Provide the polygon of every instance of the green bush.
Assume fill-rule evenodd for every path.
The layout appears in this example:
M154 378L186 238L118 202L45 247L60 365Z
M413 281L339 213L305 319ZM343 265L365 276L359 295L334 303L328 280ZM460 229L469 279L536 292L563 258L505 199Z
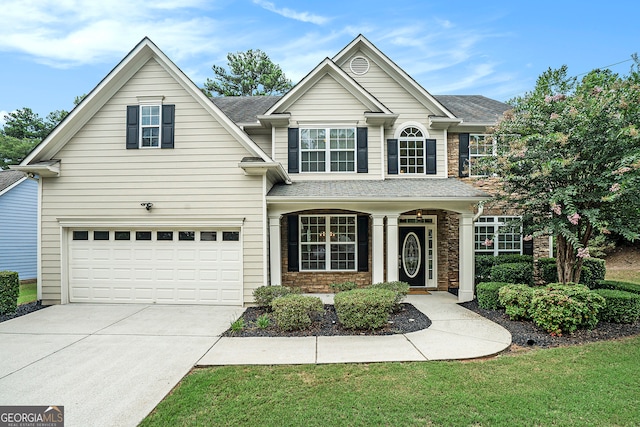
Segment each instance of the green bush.
M633 293L640 294L640 285L638 284L627 282L607 280L601 280L597 282L596 287L599 289L608 289L624 291Z
M503 282L517 284L524 284L533 285L533 263L528 263L519 262L517 263L509 263L494 265L491 270L491 277L493 282Z
M605 289L597 289L593 291L605 299L605 305L599 313L599 319L603 321L617 323L634 323L640 319L640 294L633 293L619 290Z
M539 258L537 262L538 267L538 271L542 280L546 283L554 283L558 281L556 262L556 258Z
M593 289L597 287L597 282L604 279L606 271L605 261L597 258L583 258L583 266L581 271L581 275L579 283L586 285L590 288ZM540 258L538 261L538 267L542 280L546 283L555 283L558 279L557 275L556 258Z
M500 304L505 307L505 311L511 320L530 319L529 310L534 291L534 288L526 285L518 284L510 284L499 289L498 296Z
M342 292L352 290L357 288L359 286L354 282L344 282L342 283L333 283L329 285L332 290L337 293L338 292Z
M393 311L398 311L401 303L408 294L410 289L410 285L408 283L400 281L394 281L392 282L387 282L377 283L370 286L370 288L379 289L385 289L393 291L395 295Z
M369 287L364 289L357 289L336 294L334 298L334 304L337 316L340 322L345 328L352 329L365 329L369 330L381 328L387 324L389 316L393 309L397 294L393 291L386 289L373 288Z
M509 285L509 283L503 282L481 282L476 287L476 295L478 302L479 306L484 309L495 310L502 307L499 302L498 294L500 289L504 286Z
M19 276L17 272L7 271L0 271L0 314L7 314L14 313L17 309L17 304L19 293Z
M294 289L284 286L261 286L253 291L254 300L257 305L271 310L271 306L272 302L275 298L282 297L287 295L299 293L299 289Z
M505 255L496 256L490 255L479 255L475 257L475 272L476 284L482 282L495 281L496 279L491 277L491 268L496 265L519 262L533 264L533 257L530 255L509 254Z
M290 294L285 296L276 298L272 301L273 316L276 323L279 328L285 331L299 330L307 328L312 324L314 318L323 312L324 306L321 299L317 297L294 294Z
M603 307L605 303L604 298L589 290L586 286L574 284L564 285L555 283L540 289L535 289L529 311L533 322L553 335L561 335L565 332L571 333L580 328L594 328L598 321L598 313Z

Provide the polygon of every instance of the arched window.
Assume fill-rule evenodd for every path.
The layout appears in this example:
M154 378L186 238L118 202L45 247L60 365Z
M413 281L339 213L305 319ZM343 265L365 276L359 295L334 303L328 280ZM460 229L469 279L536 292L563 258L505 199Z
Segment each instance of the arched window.
M402 130L398 139L399 149L398 157L399 163L399 172L402 174L425 174L425 139L421 130L416 127L410 126Z

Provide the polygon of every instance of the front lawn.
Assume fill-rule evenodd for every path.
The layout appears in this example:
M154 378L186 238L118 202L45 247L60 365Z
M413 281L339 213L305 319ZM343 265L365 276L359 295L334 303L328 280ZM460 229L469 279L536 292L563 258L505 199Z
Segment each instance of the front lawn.
M485 361L283 366L231 366L197 369L187 376L141 425L151 426L232 425L263 426L399 425L408 426L444 425L450 426L611 425L635 425L640 418L640 393L637 362L640 358L640 335L627 339L560 348L513 353Z
M606 280L622 281L626 282L630 282L640 284L640 270L636 269L633 270L629 269L618 269L614 270L609 268L606 273Z
M20 284L19 289L19 294L17 304L19 305L36 301L37 299L37 283L35 282L30 283Z

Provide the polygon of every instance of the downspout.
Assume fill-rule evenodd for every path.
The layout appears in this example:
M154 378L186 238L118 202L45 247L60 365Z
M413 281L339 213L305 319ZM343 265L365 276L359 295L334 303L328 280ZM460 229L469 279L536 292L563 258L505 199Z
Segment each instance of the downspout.
M478 211L474 217L473 218L473 222L475 223L479 217L483 214L484 210L484 201L480 201L478 204Z

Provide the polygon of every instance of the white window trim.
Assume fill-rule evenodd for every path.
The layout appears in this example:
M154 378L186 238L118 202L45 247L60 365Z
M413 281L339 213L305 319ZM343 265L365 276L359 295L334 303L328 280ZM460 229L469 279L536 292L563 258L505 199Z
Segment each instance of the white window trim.
M426 140L431 138L427 130L421 123L413 121L409 121L407 122L403 122L401 126L397 127L394 133L394 137L398 142L398 154L397 165L398 175L407 176L421 176L425 175L426 167ZM401 136L404 130L411 127L416 128L422 133L423 149L423 157L422 155L423 163L423 173L412 173L402 172L401 169L400 140L403 139Z
M139 108L139 115L138 119L139 127L139 149L157 149L161 148L162 142L162 109L164 97L163 95L159 96L139 96L137 97ZM157 126L153 125L142 125L142 117L143 107L153 107L155 106L159 107L159 122ZM143 128L150 128L153 127L158 127L158 146L143 146Z
M469 133L469 160L468 164L469 172L469 177L484 177L488 175L484 174L474 174L473 171L473 166L472 168L473 163L472 159L479 159L487 157L496 157L497 153L497 140L493 137L492 144L492 154L471 154L471 143L473 136L483 136L485 139L490 136L490 134L474 133Z
M300 215L298 222L298 263L300 272L357 272L358 264L358 227L356 215L337 215L333 214L325 215L311 215ZM355 237L353 242L330 242L330 235L331 219L336 217L345 218L354 218ZM325 217L325 225L327 233L324 242L302 242L302 218L318 218ZM353 245L354 249L354 269L331 269L331 245ZM325 245L325 269L303 269L302 248L303 245Z
M357 161L357 143L358 133L357 126L347 126L343 125L333 126L322 126L305 126L300 128L298 144L300 154L299 159L299 171L304 174L315 173L348 174L352 174L357 173L358 166ZM330 149L330 130L339 130L341 129L350 129L354 131L354 147L352 150L346 149ZM302 130L318 130L320 129L326 130L325 131L326 138L324 150L320 149L302 149ZM354 161L353 162L354 166L353 171L331 171L331 152L353 152ZM302 152L321 152L325 153L325 171L303 171L303 167Z
M518 254L522 255L524 246L523 242L522 227L520 229L520 247L519 251L511 250L500 250L498 246L499 235L504 233L500 233L500 227L504 225L507 221L498 221L501 217L507 220L515 218L520 218L522 217L511 215L485 215L479 218L492 218L493 222L474 222L474 253L477 255L489 255L498 256L501 252L505 253L506 252L512 254ZM476 249L475 245L477 233L477 227L481 227L484 226L494 226L494 233L492 237L491 253L488 253L489 249L486 250Z

